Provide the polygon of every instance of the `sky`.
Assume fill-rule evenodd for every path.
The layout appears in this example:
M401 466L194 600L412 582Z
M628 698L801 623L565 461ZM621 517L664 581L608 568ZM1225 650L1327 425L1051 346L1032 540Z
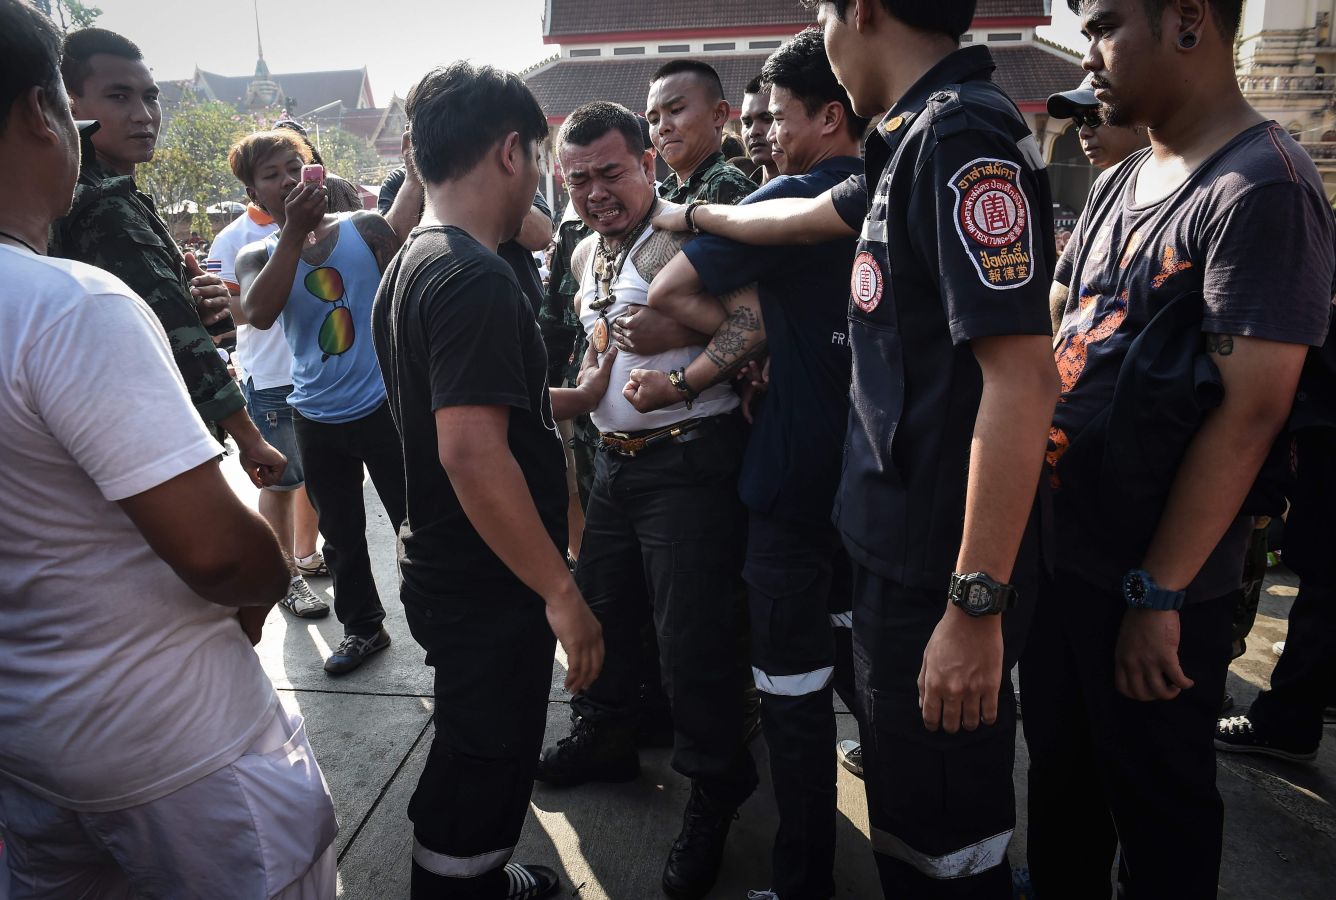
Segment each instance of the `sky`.
M436 0L321 0L313 5L286 0L257 0L265 59L275 73L367 67L376 104L384 105L393 93L402 96L430 68L462 58L519 71L554 54L555 46L542 44L543 0ZM155 0L92 0L104 12L96 24L122 34L139 44L159 80L189 79L196 67L226 75L250 74L256 61L255 16L251 0L211 0L198 6ZM1066 8L1064 0L1054 0L1054 28L1040 30L1043 36L1070 47L1081 45L1075 18Z

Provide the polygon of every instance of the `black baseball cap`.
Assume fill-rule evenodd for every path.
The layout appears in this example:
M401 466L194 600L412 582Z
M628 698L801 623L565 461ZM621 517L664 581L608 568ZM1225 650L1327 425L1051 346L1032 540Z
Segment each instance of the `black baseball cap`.
M1047 102L1047 110L1049 115L1055 118L1064 119L1074 118L1082 110L1098 107L1099 103L1095 96L1093 85L1093 73L1087 75L1078 88L1070 91L1056 93L1049 96Z

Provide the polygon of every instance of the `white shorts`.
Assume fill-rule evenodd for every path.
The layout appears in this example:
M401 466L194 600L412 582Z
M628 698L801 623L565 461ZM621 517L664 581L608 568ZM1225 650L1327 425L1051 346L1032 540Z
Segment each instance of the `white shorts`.
M329 791L306 736L303 720L279 707L266 731L233 763L166 796L142 805L106 813L79 813L59 807L0 778L0 827L9 874L9 900L62 900L66 898L199 898L203 900L332 900L336 895L336 856L333 844L338 828Z

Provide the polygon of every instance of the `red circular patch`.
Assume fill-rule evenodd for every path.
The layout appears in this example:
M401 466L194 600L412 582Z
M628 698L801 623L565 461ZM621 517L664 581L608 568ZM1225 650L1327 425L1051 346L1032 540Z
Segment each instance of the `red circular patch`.
M872 313L879 305L883 292L883 279L880 267L875 257L869 252L863 251L856 256L853 266L851 284L851 292L854 303L865 313Z
M999 248L1014 243L1022 234L1027 224L1027 206L1023 195L1013 183L999 178L989 178L976 183L961 199L959 213L962 229L971 240L990 248Z

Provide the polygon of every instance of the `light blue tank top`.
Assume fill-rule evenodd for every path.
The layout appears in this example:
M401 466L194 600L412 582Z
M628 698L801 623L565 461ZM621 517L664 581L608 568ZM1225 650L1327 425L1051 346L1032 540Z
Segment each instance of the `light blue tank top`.
M348 216L340 220L335 247L324 264L315 267L299 259L293 288L280 319L294 358L292 369L293 390L287 402L305 418L335 424L363 418L383 403L387 395L371 337L371 314L381 277L373 254ZM277 244L277 233L267 240L271 255Z

